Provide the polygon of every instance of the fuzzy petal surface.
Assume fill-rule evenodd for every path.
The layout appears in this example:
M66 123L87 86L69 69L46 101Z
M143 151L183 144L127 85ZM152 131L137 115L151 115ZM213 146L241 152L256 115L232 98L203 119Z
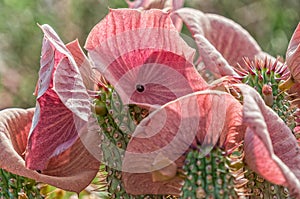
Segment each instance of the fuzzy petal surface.
M84 84L87 89L91 89L91 91L94 87L94 83L92 79L94 75L91 64L89 60L86 56L81 48L79 43L77 39L71 42L66 45L67 49L69 50L73 57L76 63L79 68L80 73Z
M73 145L86 125L90 114L90 104L88 95L78 68L73 57L60 39L51 27L47 25L40 26L45 34L43 42L41 61L41 66L39 74L36 109L33 119L32 126L29 135L26 153L26 166L31 169L38 170L46 170L49 159L61 153Z
M184 155L190 147L195 147L200 144L207 153L205 155L217 144L223 147L233 142L240 143L243 137L243 132L236 130L241 126L242 118L242 106L231 96L224 92L208 90L210 91L201 91L190 94L170 102L153 112L138 125L128 146L126 151L122 169L123 171L123 179L126 190L130 193L135 194L179 194L181 185L177 175L165 181L154 182L150 175L156 177L156 172L172 174L174 166L170 167L174 162L180 169L184 161Z
M128 4L129 8L138 9L136 8L151 9L160 9L169 8L169 10L172 6L172 0L133 0L135 1L126 0L126 1Z
M203 79L197 72L193 65L194 50L187 45L181 37L171 21L170 14L159 10L150 10L142 11L130 9L116 9L111 11L108 15L94 27L88 37L85 47L88 51L90 57L98 71L113 85L125 104L128 103L144 103L154 105L161 105L182 96L198 90L202 90L208 86ZM143 89L137 90L142 86Z
M299 83L300 81L300 25L299 23L295 30L289 43L288 48L286 54L286 62L287 66L290 70L291 75L295 81Z
M31 178L37 181L52 185L62 189L79 193L82 190L90 183L98 171L99 166L99 162L94 159L85 148L79 139L68 149L63 153L51 159L46 170L41 174L33 170L26 168L24 158L24 153L27 143L27 137L29 133L34 112L34 109L8 109L0 111L0 168L4 169L15 174Z
M291 193L297 195L295 196L300 197L300 153L300 149L296 139L289 128L288 128L284 122L272 109L265 105L264 101L256 91L248 86L244 85L238 85L243 94L244 102L244 108L243 113L244 122L248 127L245 136L245 159L250 168L272 183L283 185L288 187Z
M195 9L189 8L182 8L175 12L183 21L187 26L191 32L193 36L200 34L204 36L221 54L227 61L231 66L237 66L237 63L243 65L243 57L248 57L253 60L255 56L260 56L262 52L258 44L246 30L238 24L231 20L222 16L214 14L207 14Z
M195 34L194 36L201 58L207 69L208 69L212 72L220 77L223 76L238 76L238 75L228 63L226 60L219 52L204 36L199 34Z
M126 1L128 4L129 8L138 9L143 9L147 10L152 9L162 9L166 11L170 10L174 11L178 9L183 7L184 3L184 0L133 0L135 1L126 0ZM171 16L172 20L172 21L177 30L180 31L182 27L182 20L177 16L173 15Z

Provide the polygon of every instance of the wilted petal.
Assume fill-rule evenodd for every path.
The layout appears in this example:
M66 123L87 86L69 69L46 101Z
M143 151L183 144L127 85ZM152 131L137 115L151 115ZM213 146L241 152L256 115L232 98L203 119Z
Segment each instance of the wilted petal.
M51 27L46 24L41 27L45 34L42 48L41 67L39 75L36 110L34 116L33 122L29 136L26 154L26 164L29 169L42 170L46 169L48 162L50 158L59 154L71 146L78 139L78 134L87 123L90 113L90 106L89 97L74 59L71 54Z
M94 177L98 171L99 166L99 162L94 159L87 151L78 139L73 146L60 155L50 159L49 165L47 169L43 174L39 174L38 172L25 168L24 153L27 142L27 138L30 129L33 113L34 115L34 109L7 109L0 112L0 167L12 173L34 179L39 182L43 182L66 190L73 191L78 193L88 185Z
M238 101L226 93L217 91L200 91L180 98L170 102L153 112L138 125L128 146L125 155L122 169L123 171L123 180L127 192L134 194L179 194L181 185L179 178L175 176L171 179L174 167L169 165L176 163L179 169L183 165L184 155L190 147L194 147L200 144L207 153L217 144L230 150L230 147L236 147L232 142L233 140L237 146L242 141L243 133L236 130L241 125L242 117L242 107ZM157 170L161 174L165 173L168 180L164 181L157 181Z
M140 11L129 9L118 9L116 10L111 10L104 20L95 26L88 37L85 48L88 50L90 58L92 59L97 70L114 86L124 103L138 103L157 104L161 105L165 103L192 92L206 88L206 83L194 68L193 63L194 50L187 45L181 37L172 23L169 14L159 10Z
M290 69L291 75L293 79L294 80L299 83L300 81L300 25L299 23L295 31L294 32L289 44L288 47L286 54L286 63L289 69Z
M176 11L177 14L189 28L192 34L192 35L201 34L206 37L211 44L219 51L228 62L231 66L237 66L237 63L243 65L243 57L248 57L252 59L256 56L260 55L261 51L259 46L249 33L238 24L227 18L214 14L206 14L198 10L190 8L183 8Z
M248 126L245 137L245 155L246 161L250 168L272 183L283 185L288 187L291 193L295 194L300 198L300 167L299 169L300 161L300 155L299 153L300 149L294 136L291 131L284 122L272 109L265 105L264 101L254 89L244 85L238 85L243 94L244 102L244 123Z

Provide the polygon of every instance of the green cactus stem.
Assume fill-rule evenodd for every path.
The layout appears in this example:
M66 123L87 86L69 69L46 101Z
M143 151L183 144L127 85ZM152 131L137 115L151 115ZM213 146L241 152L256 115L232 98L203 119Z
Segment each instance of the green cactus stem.
M134 105L123 105L119 96L111 86L110 88L101 90L94 102L96 116L101 129L100 133L101 141L101 148L103 152L104 162L103 162L106 166L107 180L107 189L110 198L137 199L161 199L165 198L171 199L176 197L170 196L146 195L140 196L134 196L127 194L122 183L122 177L120 169L122 166L122 159L128 143L131 137L131 135L134 131L137 124L148 115L148 110Z
M294 116L295 112L295 108L291 108L290 103L288 99L288 95L285 90L281 90L282 85L281 83L286 73L286 69L284 65L279 66L277 62L273 63L269 60L260 60L250 61L249 59L245 59L245 63L248 67L248 71L244 71L242 81L247 84L256 89L260 93L264 100L266 104L272 108L283 120L288 126L292 131L296 125ZM249 169L248 169L245 175L248 180L248 182L246 186L248 190L249 198L290 198L288 189L284 187L273 184L267 181ZM269 103L271 97L272 99L272 104Z
M291 108L289 101L287 98L287 93L283 91L279 88L284 77L286 72L285 66L279 66L278 62L272 63L266 58L265 60L261 60L257 59L258 60L250 61L249 59L245 59L245 63L249 71L242 70L244 71L239 73L242 75L242 81L252 87L256 89L261 95L265 101L267 105L269 105L285 122L289 127L293 130L295 126L294 118L295 108ZM270 98L272 98L272 104L269 104Z
M245 175L248 180L247 184L249 197L250 199L263 198L286 199L290 198L288 189L284 187L270 183L257 174L252 171L248 170L248 171Z
M13 174L2 169L0 169L0 199L13 199L17 198L22 199L33 198L40 199L44 198L44 196L40 194L40 190L38 188L37 184L34 180L24 177Z
M182 189L182 199L193 199L216 198L237 198L237 194L235 191L234 179L231 175L227 166L226 159L222 150L218 148L214 148L210 153L203 157L201 151L197 150L191 150L187 155L183 169L184 173L186 177L184 185Z

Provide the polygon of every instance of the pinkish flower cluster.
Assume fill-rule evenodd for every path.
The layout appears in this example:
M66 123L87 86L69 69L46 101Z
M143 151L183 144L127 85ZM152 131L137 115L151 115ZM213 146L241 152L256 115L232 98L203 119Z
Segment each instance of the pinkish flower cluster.
M35 109L8 109L0 112L0 167L13 173L48 183L66 190L81 192L94 178L103 159L99 146L102 142L97 132L101 131L92 110L94 99L101 92L99 88L107 88L108 84L118 93L123 105L136 105L147 108L150 114L135 127L122 159L122 165L118 169L122 171L122 180L127 193L135 195L149 194L172 195L180 195L182 179L176 172L184 165L186 151L199 145L208 148L219 147L229 154L241 145L245 154L244 161L249 168L271 183L287 187L292 196L300 198L300 148L293 129L271 107L275 103L274 92L289 92L294 101L293 108L298 109L297 99L299 91L299 51L300 25L296 30L287 49L286 61L282 63L261 50L259 46L246 30L234 22L219 15L209 14L190 8L180 8L184 1L140 1L128 2L130 9L111 9L105 18L94 27L87 38L85 46L89 56L85 55L77 41L65 45L49 25L41 25L44 34L39 75L36 91L37 100ZM293 84L293 88L282 83L276 91L275 84L263 83L261 94L255 85L251 87L244 81L244 76L251 73L260 81L264 76L256 73L259 68L250 68L251 63L258 65L265 63L270 66L268 74L277 71L281 79ZM189 28L198 49L191 48L180 35L182 21ZM213 82L208 81L204 75L208 70ZM196 49L200 56L194 59ZM256 60L267 60L262 63Z

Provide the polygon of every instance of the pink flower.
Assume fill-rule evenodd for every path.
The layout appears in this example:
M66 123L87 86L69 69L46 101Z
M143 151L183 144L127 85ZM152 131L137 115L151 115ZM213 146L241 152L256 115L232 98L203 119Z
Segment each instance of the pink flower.
M288 48L286 54L286 58L285 65L290 71L290 75L288 79L280 85L280 89L284 91L290 89L290 93L297 93L298 97L299 87L300 78L299 67L300 62L299 58L300 52L299 48L300 44L300 25L299 23L295 30L289 43Z
M246 67L243 60L244 56L254 60L255 57L260 58L268 58L275 62L275 59L263 51L249 33L238 24L231 20L222 16L215 14L209 14L190 8L182 8L174 13L179 16L187 26L191 32L196 42L199 52L199 59L196 64L203 62L206 68L220 76L237 76L235 69L239 65Z
M46 24L41 27L45 34L43 43L41 61L41 68L39 74L39 78L37 92L37 103L32 126L29 135L26 151L26 166L31 169L39 170L43 170L47 168L48 160L64 151L74 144L79 137L80 132L85 130L85 125L91 115L89 98L79 70L73 56L53 30Z
M48 24L40 27L45 34L42 47L41 66L36 92L37 98L36 110L28 118L27 130L22 132L21 137L29 139L22 139L19 144L24 147L20 152L17 157L25 160L26 168L22 159L22 169L16 170L13 161L4 162L1 166L11 172L46 182L67 190L79 192L91 181L98 171L100 162L83 147L92 144L93 149L98 148L99 140L92 136L97 136L97 131L89 132L89 128L93 120L91 110L91 99L89 93L93 88L98 79L91 68L90 62L81 50L75 41L66 46ZM113 84L123 98L125 103L130 102L152 105L161 105L176 98L207 87L206 83L193 67L192 60L194 52L179 36L167 13L156 10L142 12L135 10L126 9L122 10L111 10L110 14L93 29L87 41L86 46L97 70L104 75L109 82ZM65 176L70 180L74 180L74 183L68 182L68 186L59 180L55 182L51 181L52 175ZM133 35L139 37L143 43L125 42L132 40ZM15 153L16 146L1 146L8 149L8 153ZM18 132L8 129L6 133L12 133L11 137L16 136ZM143 86L145 90L140 94L137 85ZM45 179L39 177L40 175L50 177ZM168 77L168 72L175 75ZM33 170L37 170L43 174L39 174ZM61 170L66 169L67 175ZM129 17L123 20L124 15ZM175 82L170 80L176 78ZM81 168L82 173L78 173ZM27 172L17 172L23 170Z
M180 195L183 179L176 174L182 167L188 151L200 145L204 156L215 146L223 149L228 155L242 145L245 153L245 161L249 168L270 182L288 187L292 195L300 197L299 147L296 139L287 125L270 107L277 100L272 98L273 92L277 91L271 81L264 77L270 73L281 71L280 75L286 75L286 69L272 57L263 52L255 41L243 28L231 21L217 15L207 14L191 9L185 8L176 11L173 15L181 18L191 31L200 54L196 64L202 63L218 78L211 86L200 76L193 63L195 51L184 42L171 19L172 13L156 9L148 10L124 9L110 10L109 14L93 28L88 37L85 46L88 52L89 60L84 54L76 41L66 46L48 24L41 26L44 36L38 86L36 91L37 103L35 110L7 110L0 113L1 159L5 160L0 167L15 173L46 182L65 189L79 192L90 182L97 172L100 162L92 154L91 148L100 153L98 146L100 142L97 128L92 131L90 127L96 124L91 110L93 98L103 91L93 91L95 84L100 83L100 78L94 75L103 76L120 96L123 107L132 104L148 107L150 114L135 129L125 152L122 167L122 180L127 193L136 195L147 194L165 194ZM258 62L258 70L256 90L244 84L233 84L243 78L239 69ZM290 42L286 64L290 67L292 77L297 78L297 58L296 54L298 47L297 32ZM155 1L134 1L129 5L148 8L154 6ZM266 62L254 61L267 55ZM169 1L160 1L165 6ZM265 100L259 95L260 89ZM33 170L41 170L41 175ZM5 158L9 155L14 158Z
M279 116L267 106L263 100L255 90L245 85L231 85L240 89L243 99L243 106L231 96L224 93L216 93L212 90L195 92L176 99L164 105L150 114L137 128L127 148L123 165L123 179L127 192L134 194L167 194L180 195L182 181L173 170L182 168L184 157L183 152L196 143L207 146L213 146L217 144L220 148L225 148L228 153L235 147L244 141L245 160L249 167L270 182L288 187L291 195L300 196L299 169L297 165L300 158L298 154L299 148L297 141L289 128ZM236 72L238 64L243 65L242 60L244 56L252 59L267 56L270 62L265 62L269 68L284 74L285 68L275 62L275 59L262 52L250 35L239 26L228 20L215 15L206 15L200 12L189 9L183 9L176 12L191 29L200 53L200 61L204 62L205 66L212 71L221 76L229 75L235 77L239 76ZM229 30L233 34L228 34Z
M77 139L73 145L63 152L56 156L49 159L47 166L42 172L41 174L34 170L29 169L25 167L25 159L24 155L28 142L28 137L32 122L32 118L34 114L34 109L8 109L0 111L0 156L1 160L0 167L12 173L34 179L39 182L47 183L66 190L73 191L78 193L86 187L91 181L98 171L99 167L99 163L95 161L94 157L90 155L81 141Z
M244 135L242 124L242 105L230 95L219 91L208 90L197 92L184 96L166 104L153 112L146 118L142 121L135 131L126 151L123 166L123 180L127 192L133 194L169 194L179 196L182 190L183 180L177 173L183 166L187 151L200 145L209 151L216 145L229 151L237 146L242 142Z
M249 167L270 182L288 187L291 194L296 197L300 197L300 170L298 166L300 163L299 149L300 149L296 139L289 128L284 122L271 108L267 107L262 99L257 92L253 89L248 88L244 85L238 85L244 96L243 120L247 127L244 140L245 144L245 158Z
M300 49L299 51L300 41L300 24L298 24L298 26L296 28L288 46L288 48L286 54L286 61L285 63L290 70L291 76L291 77L295 82L299 83L300 79L299 66L300 62L299 57Z
M170 14L159 10L140 11L131 9L119 9L113 10L98 24L93 28L87 39L85 47L88 51L90 58L93 62L97 71L99 71L113 86L122 99L125 104L137 104L162 105L181 96L206 88L207 84L193 66L193 56L195 51L185 43L172 23L170 18Z
M11 172L51 184L63 189L78 192L78 193L90 183L98 171L100 163L87 150L78 135L87 133L87 123L91 114L89 98L85 87L90 85L87 77L90 66L85 64L82 58L83 53L79 49L78 43L74 42L69 44L70 52L50 26L44 24L41 28L45 34L42 47L41 66L38 84L36 92L37 98L36 110L24 110L14 109L1 112L1 120L3 141L1 147L4 147L6 153L2 153L2 157L7 157L11 155L12 158L2 158L4 161L1 167ZM33 170L37 170L43 174L40 174ZM82 68L78 68L77 64Z
M185 0L133 0L135 1L126 0L127 3L129 8L138 9L143 9L147 10L152 9L162 9L165 11L174 11L183 7L184 1ZM182 26L182 20L178 17L174 15L172 15L171 17L174 25L177 29L179 31L181 30Z

